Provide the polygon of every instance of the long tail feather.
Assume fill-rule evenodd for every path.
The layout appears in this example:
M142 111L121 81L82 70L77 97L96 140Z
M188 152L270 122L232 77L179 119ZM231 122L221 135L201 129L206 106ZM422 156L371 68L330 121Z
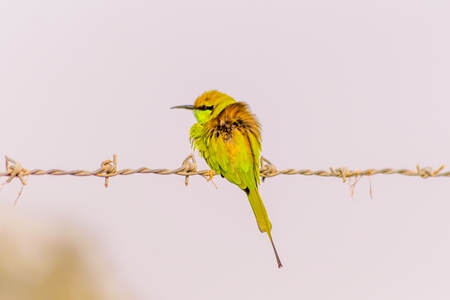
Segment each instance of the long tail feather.
M279 268L283 267L271 235L271 230L272 226L267 213L263 202L260 196L258 189L250 189L247 195L253 211L254 212L259 229L261 232L265 232L267 233L273 248L277 261Z

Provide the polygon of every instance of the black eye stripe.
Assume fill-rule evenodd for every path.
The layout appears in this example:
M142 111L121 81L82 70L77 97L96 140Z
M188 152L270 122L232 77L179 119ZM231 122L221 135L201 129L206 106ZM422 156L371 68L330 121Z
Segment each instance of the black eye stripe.
M202 110L212 110L213 108L213 106L209 106L203 105L195 109Z

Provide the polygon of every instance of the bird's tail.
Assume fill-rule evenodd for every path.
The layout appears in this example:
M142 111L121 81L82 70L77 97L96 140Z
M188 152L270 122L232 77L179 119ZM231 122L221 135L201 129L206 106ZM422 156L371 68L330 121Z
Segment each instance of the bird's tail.
M247 195L253 211L254 212L259 229L262 232L266 232L268 235L274 251L277 261L279 269L283 266L279 257L271 235L271 230L272 226L267 213L263 202L260 196L259 192L257 188L253 189L250 189Z

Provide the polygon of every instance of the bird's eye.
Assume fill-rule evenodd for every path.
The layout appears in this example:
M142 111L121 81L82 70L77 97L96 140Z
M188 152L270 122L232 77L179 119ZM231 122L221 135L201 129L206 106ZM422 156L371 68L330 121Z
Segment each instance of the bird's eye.
M200 110L212 110L213 108L213 106L209 106L203 105L198 108Z

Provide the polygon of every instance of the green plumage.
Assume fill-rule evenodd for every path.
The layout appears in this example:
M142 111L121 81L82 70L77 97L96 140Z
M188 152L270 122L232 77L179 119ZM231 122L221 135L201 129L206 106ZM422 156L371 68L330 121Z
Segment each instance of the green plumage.
M198 97L193 106L179 106L174 108L183 108L192 109L198 122L190 128L190 139L193 146L206 161L211 169L242 189L247 195L256 219L260 231L267 233L272 244L279 267L282 266L272 239L271 232L272 227L262 200L259 194L258 187L260 178L261 127L255 116L251 113L247 103L237 102L229 96L217 91L209 91Z

